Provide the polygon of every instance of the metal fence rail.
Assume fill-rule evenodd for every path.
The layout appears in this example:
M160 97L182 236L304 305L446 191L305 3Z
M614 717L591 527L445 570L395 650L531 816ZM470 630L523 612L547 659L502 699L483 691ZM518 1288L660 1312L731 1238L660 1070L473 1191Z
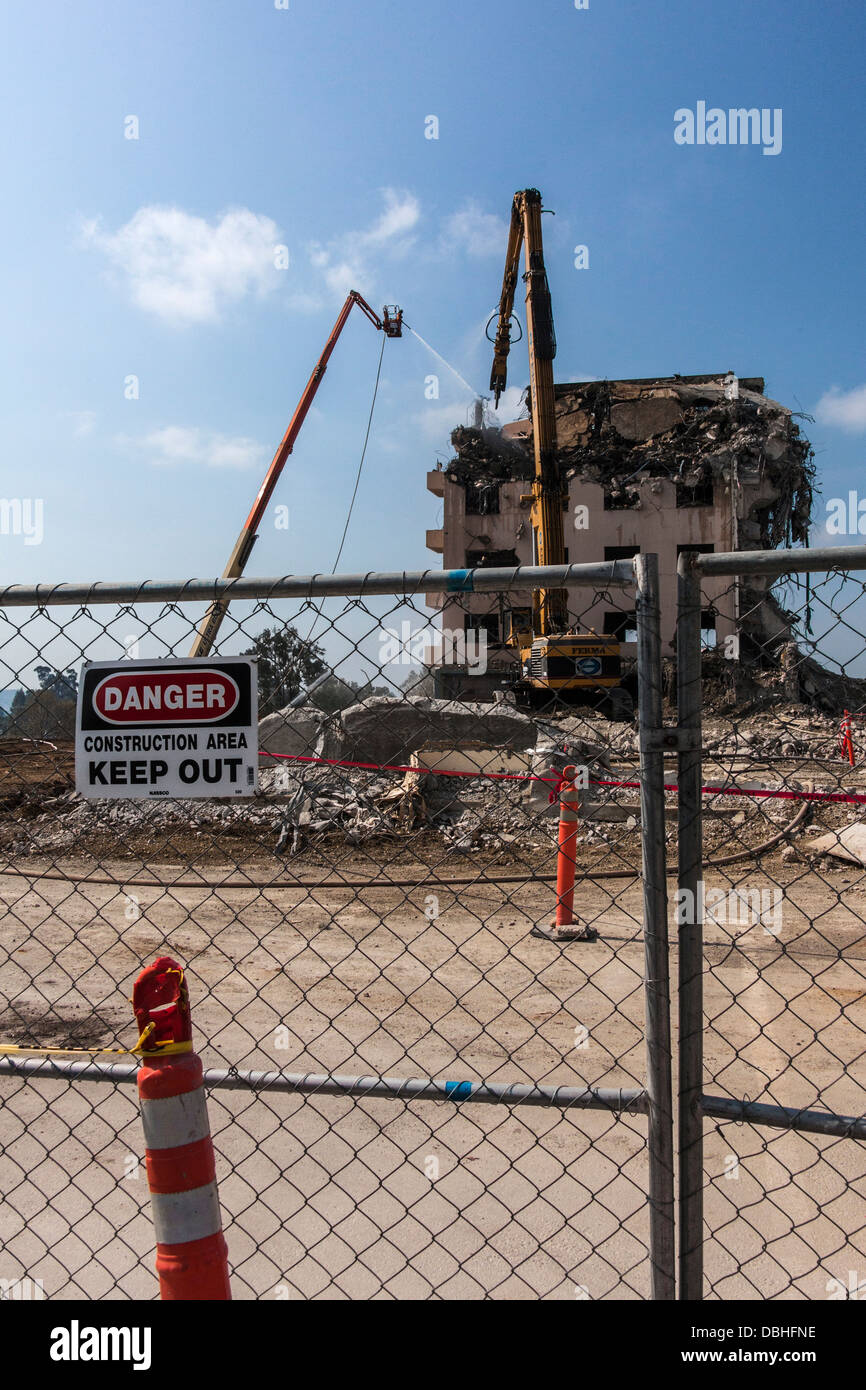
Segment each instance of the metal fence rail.
M0 595L0 656L7 695L0 733L0 1041L31 1051L0 1055L0 1281L19 1279L55 1298L156 1296L133 1061L106 1060L98 1050L131 1044L130 985L142 966L164 951L182 960L191 981L196 1044L203 1057L235 1297L673 1298L675 1216L678 1212L679 1298L860 1298L866 1288L866 1065L866 683L866 546L825 551L683 555L677 618L659 612L656 557L546 570L429 571L261 580L12 587ZM84 660L185 655L207 602L229 596L220 652L260 657L260 793L249 801L81 801L72 790L71 725L76 674ZM540 586L566 588L572 626L602 601L638 635L625 649L624 688L637 696L634 717L601 690L580 706L546 697L529 708L513 703L514 657L502 636ZM532 935L557 905L557 786L566 764L582 767L574 912L598 939L566 942ZM678 1191L674 1192L670 962L677 973Z
M420 1078L389 1078L325 1074L210 1069L204 1072L205 1084L210 1088L316 1094L373 1096L420 1100L444 1100L479 1104L534 1105L548 1107L595 1109L617 1112L648 1113L650 1106L648 1091L638 1088L580 1088L564 1086L551 1087L468 1081L435 1080ZM68 1062L15 1057L0 1058L0 1074L103 1081L111 1084L134 1083L139 1068L136 1064Z
M0 593L0 684L14 697L0 739L0 1041L34 1050L0 1059L0 1277L41 1279L47 1297L154 1297L152 1242L131 1063L100 1060L98 1049L131 1045L130 984L142 966L163 952L182 960L192 984L193 1026L211 1097L211 1119L235 1297L672 1298L674 1233L663 755L661 749L662 683L656 570L652 557L629 561L541 570L490 570L170 583L13 586ZM231 597L219 652L255 651L260 660L260 795L249 801L82 802L71 789L71 694L82 660L185 655L207 601ZM522 709L491 695L513 676L502 623L542 585L567 589L572 622L602 594L613 610L637 612L638 642L627 679L638 693L639 724L613 721L596 704ZM565 944L531 937L556 903L557 806L548 796L566 763L585 765L574 907L599 939ZM443 650L456 643L485 684L483 701L434 689ZM81 1059L42 1055L48 1047L82 1048Z
M863 906L863 842L848 838L864 817L863 749L855 766L841 760L838 733L846 712L866 708L866 580L866 546L831 549L729 554L685 554L680 557L677 631L679 879L679 1296L683 1298L860 1298L866 1285L866 1161L863 1093L866 1080L866 913ZM729 576L739 624L727 651L701 649L709 601L701 581ZM705 783L741 792L724 816L726 845L752 850L729 869L709 868L711 842L720 838L707 809L720 810ZM808 577L781 594L769 584L793 574Z

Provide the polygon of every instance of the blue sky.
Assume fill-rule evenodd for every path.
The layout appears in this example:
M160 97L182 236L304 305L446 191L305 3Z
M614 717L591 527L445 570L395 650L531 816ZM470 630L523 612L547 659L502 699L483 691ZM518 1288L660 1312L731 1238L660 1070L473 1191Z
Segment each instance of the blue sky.
M816 447L825 499L860 486L866 430L866 364L863 343L863 6L853 0L738 0L722 5L596 0L579 12L571 0L436 0L290 0L286 11L269 0L5 4L0 9L0 147L2 151L0 394L4 427L4 496L44 499L44 540L1 535L3 583L218 574L349 286L360 289L378 309L387 300L480 391L487 391L491 355L482 330L498 299L511 194L535 184L556 216L544 220L558 342L557 379L725 371L764 375L770 396L820 417L805 429ZM425 471L447 456L450 427L465 420L472 397L411 337L388 343L367 463L340 569L417 568L437 562L423 543L441 504L425 490ZM273 502L290 507L289 530L265 523L248 572L266 575L331 570L357 466L381 339L355 311ZM677 146L673 113L697 105L782 109L783 149L773 157L757 146ZM525 358L515 351L511 382L525 386ZM589 246L589 269L574 269L575 245ZM429 374L440 375L440 399L424 399ZM273 266L273 246L288 247L288 269ZM439 139L425 139L425 119L437 116ZM125 380L135 375L140 397L125 399ZM125 139L127 117L137 117L139 139ZM813 543L824 543L822 502Z

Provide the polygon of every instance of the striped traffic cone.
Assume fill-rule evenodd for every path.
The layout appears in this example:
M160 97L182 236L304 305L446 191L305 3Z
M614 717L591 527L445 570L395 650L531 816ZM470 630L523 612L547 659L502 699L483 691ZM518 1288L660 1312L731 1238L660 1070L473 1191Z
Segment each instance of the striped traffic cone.
M560 810L557 864L557 896L555 917L553 923L533 927L531 935L554 941L595 941L598 934L594 928L575 922L573 907L576 860L576 847L579 817L579 791L575 783L577 768L572 764L563 769L559 793Z
M139 1028L142 1063L137 1076L146 1149L146 1163L157 1249L156 1266L162 1300L231 1300L227 1249L222 1227L201 1060L193 1050L188 991L182 967L170 958L163 956L142 972L135 983L132 1000Z

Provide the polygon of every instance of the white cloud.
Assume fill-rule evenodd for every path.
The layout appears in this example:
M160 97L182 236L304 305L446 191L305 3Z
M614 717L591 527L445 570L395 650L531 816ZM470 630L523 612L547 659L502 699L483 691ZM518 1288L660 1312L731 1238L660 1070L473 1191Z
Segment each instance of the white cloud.
M336 296L343 297L353 288L370 298L376 286L378 275L377 261L384 252L389 257L404 256L415 241L410 234L420 221L421 211L419 201L413 194L388 187L382 190L384 208L379 216L368 228L335 237L324 245L314 242L307 248L311 265L321 272L327 288Z
M822 396L816 408L817 419L824 424L838 427L852 433L866 431L866 384L846 392L834 387Z
M468 399L456 403L432 405L414 414L413 423L418 426L423 437L430 441L445 441L453 429L460 425L466 425L471 422L472 406Z
M376 245L404 235L415 227L420 219L420 204L413 194L388 187L382 190L385 203L385 208L377 221L363 236L366 243Z
M471 201L445 219L442 235L443 246L447 249L461 251L472 257L498 256L504 258L507 244L508 226L502 218L494 214L484 212L476 201Z
M160 466L175 466L188 463L198 466L235 469L263 468L270 457L266 447L247 437L232 437L194 427L169 426L151 432L140 438L120 437L118 442L135 447L148 455L148 462Z
M263 296L277 287L285 273L275 267L275 247L282 243L279 229L272 219L241 207L228 210L211 222L175 207L151 205L140 208L126 224L113 233L104 231L98 221L84 226L85 241L101 251L112 268L126 284L134 302L143 310L178 324L217 321L225 307L251 293Z
M446 439L454 428L460 425L469 425L473 423L474 402L468 396L460 400L451 402L438 402L413 415L413 421L427 440L440 441ZM494 410L492 398L485 402L485 426L501 427L508 422L525 417L526 412L523 387L512 386L505 389L501 396L498 410Z
M342 299L353 289L359 289L359 292L370 292L371 278L371 272L359 261L342 260L324 270L324 276L327 287Z

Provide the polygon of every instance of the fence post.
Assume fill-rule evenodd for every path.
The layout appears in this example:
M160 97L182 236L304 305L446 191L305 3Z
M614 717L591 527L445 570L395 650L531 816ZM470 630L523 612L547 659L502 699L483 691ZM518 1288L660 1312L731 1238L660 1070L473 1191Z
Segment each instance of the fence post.
M231 1299L226 1242L223 1235L201 1060L192 1049L189 1001L183 969L169 957L161 957L139 975L134 987L132 1000L141 1037L142 1061L137 1077L146 1147L146 1165L157 1247L156 1266L162 1300L222 1301Z
M678 879L679 969L678 992L679 1024L679 1297L682 1301L703 1299L703 941L701 753L701 587L693 553L684 552L678 562L678 613L676 635L678 725L680 741L678 763Z
M644 917L646 1036L647 1061L650 1234L650 1256L653 1300L675 1299L675 1255L669 956L667 910L663 752L661 743L662 711L660 619L658 583L658 556L640 554L635 558L638 665L638 704L640 739L640 784Z

